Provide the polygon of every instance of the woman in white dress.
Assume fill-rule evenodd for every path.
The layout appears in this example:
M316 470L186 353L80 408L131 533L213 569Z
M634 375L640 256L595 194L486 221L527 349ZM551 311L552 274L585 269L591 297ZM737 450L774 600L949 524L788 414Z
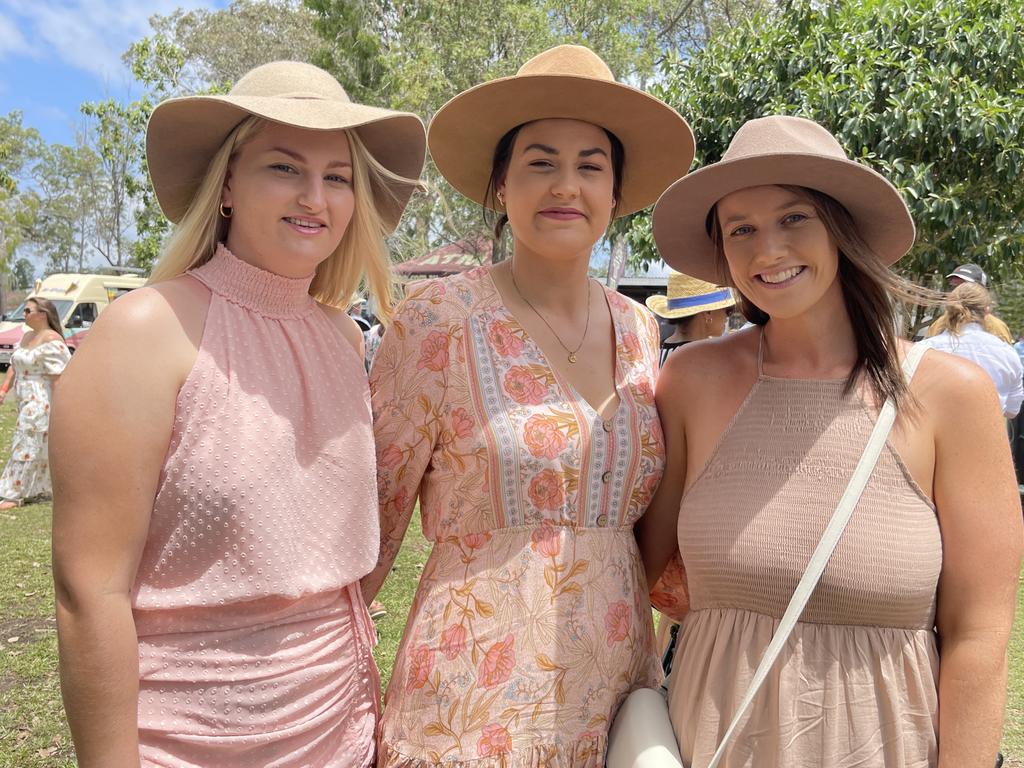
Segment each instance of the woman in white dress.
M10 367L0 389L0 405L4 402L12 387L18 400L18 414L12 444L11 456L0 478L0 509L8 509L22 505L26 501L52 492L47 451L51 395L55 381L70 359L70 353L64 338L59 317L53 304L46 299L32 298L27 301L24 312L25 322L31 328L22 338L12 355Z

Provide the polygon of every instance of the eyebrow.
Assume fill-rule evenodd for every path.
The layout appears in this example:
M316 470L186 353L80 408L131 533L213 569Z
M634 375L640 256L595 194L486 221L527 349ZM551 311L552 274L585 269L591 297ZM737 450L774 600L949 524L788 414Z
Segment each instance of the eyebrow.
M550 146L537 143L533 143L524 148L523 152L525 153L533 149L552 155L556 156L560 154L559 150ZM607 158L607 153L601 148L596 147L579 151L579 157L589 157L595 155L602 155Z
M805 204L806 201L798 197L794 197L775 208L776 212L798 205ZM723 225L729 224L746 219L748 217L741 214L737 214L726 219L723 223Z
M301 163L307 163L306 158L298 152L282 147L272 147L266 152L277 152L288 156ZM343 167L351 167L351 162L347 161L335 160L328 164L326 168Z

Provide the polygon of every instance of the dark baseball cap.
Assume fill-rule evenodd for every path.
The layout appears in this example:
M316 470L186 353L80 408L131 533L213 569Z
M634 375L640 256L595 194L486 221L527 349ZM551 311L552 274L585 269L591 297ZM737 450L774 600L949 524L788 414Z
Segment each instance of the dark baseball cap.
M953 277L957 277L965 281L979 284L983 286L987 286L987 276L980 266L973 264L965 264L959 266L951 273L946 275L947 279Z

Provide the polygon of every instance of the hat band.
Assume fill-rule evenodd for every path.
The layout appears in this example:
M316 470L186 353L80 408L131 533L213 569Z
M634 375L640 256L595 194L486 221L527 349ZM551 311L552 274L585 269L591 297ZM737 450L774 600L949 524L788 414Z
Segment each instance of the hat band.
M668 299L667 304L667 309L680 309L727 300L731 298L731 290L727 288L720 291L691 297L675 298Z

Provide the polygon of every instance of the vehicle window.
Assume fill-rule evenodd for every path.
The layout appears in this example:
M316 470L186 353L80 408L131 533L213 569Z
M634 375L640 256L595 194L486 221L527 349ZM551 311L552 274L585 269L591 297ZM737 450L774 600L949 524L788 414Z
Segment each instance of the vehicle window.
M82 303L77 306L65 325L69 328L80 328L91 324L95 321L97 314L97 308L95 303Z

